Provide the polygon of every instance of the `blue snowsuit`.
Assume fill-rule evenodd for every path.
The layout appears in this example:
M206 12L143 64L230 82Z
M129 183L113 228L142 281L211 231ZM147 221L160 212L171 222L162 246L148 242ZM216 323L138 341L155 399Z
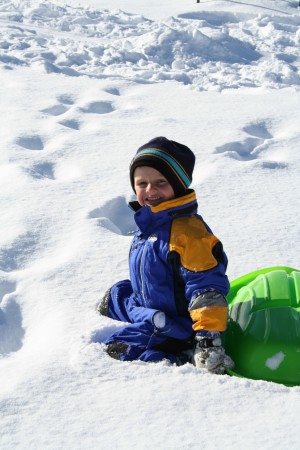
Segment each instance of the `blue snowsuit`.
M195 332L200 330L225 331L228 311L226 300L220 304L194 302L205 291L215 290L225 297L229 289L229 283L226 275L227 259L221 243L212 233L201 217L197 213L197 202L195 192L190 189L186 195L162 203L154 207L140 207L136 201L131 206L136 209L135 220L138 227L133 239L129 256L130 280L123 280L111 287L107 315L113 319L129 323L108 338L104 343L109 344L118 342L124 344L120 360L158 361L165 358L176 363L176 355L184 349L191 348ZM163 327L155 326L154 315L159 312L165 313L166 320Z

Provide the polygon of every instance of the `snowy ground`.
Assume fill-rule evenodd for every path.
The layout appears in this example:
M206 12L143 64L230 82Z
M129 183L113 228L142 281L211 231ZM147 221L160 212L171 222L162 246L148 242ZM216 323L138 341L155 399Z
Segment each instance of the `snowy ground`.
M0 165L0 372L0 450L181 449L299 449L298 418L300 414L300 387L291 388L267 382L210 375L189 365L178 368L167 364L121 363L111 359L103 352L100 342L120 324L96 315L94 308L104 291L113 283L128 276L127 255L134 223L126 204L132 197L128 176L128 165L137 148L154 136L164 135L190 146L198 156L193 185L197 193L201 213L222 241L230 259L228 274L231 279L263 267L283 265L299 268L300 88L300 12L297 1L204 1L200 3L179 0L159 2L130 0L125 2L95 0L59 2L16 0L0 0L0 121L1 142Z

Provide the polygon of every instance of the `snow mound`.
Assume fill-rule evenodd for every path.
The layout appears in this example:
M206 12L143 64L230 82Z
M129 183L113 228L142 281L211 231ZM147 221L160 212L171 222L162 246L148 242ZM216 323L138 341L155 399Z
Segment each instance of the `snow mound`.
M275 88L300 84L299 66L300 46L300 17L296 15L271 14L267 9L260 11L258 15L248 13L216 11L191 12L159 21L152 21L140 15L126 13L120 10L98 10L86 7L59 6L48 1L13 1L4 3L0 8L0 27L1 31L0 50L0 60L9 70L18 65L31 66L47 73L62 73L68 76L88 75L94 77L106 77L111 76L154 83L169 80L175 80L200 90L261 86Z

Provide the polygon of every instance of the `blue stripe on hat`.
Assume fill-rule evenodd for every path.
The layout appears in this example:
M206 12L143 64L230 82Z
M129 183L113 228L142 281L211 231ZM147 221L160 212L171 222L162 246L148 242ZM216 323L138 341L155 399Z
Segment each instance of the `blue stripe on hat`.
M137 160L140 156L149 155L154 155L159 157L163 159L170 164L172 168L175 172L181 179L182 181L185 185L187 188L191 183L191 181L182 168L177 162L177 161L168 155L165 152L155 149L148 148L150 149L145 149L139 152L136 156L133 161Z

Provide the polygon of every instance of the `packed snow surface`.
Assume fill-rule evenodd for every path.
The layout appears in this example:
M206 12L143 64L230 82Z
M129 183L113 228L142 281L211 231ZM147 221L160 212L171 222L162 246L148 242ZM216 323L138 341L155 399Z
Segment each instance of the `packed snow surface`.
M299 64L300 45L300 17L294 7L289 14L274 15L276 8L270 9L263 15L260 10L251 12L239 12L219 10L211 11L199 10L187 12L155 21L140 15L117 10L77 8L45 2L24 1L22 2L9 2L3 5L1 12L2 38L1 47L4 51L0 58L3 63L33 67L47 73L62 73L69 76L89 75L99 78L117 77L130 79L136 82L152 82L174 80L201 90L246 87L269 87L300 86Z
M1 125L0 182L0 370L0 450L199 449L299 449L300 388L233 377L212 375L189 364L177 368L168 364L121 363L107 357L101 342L122 324L96 315L95 306L108 287L115 282L128 277L128 251L135 224L127 203L133 198L128 177L128 165L137 148L153 137L163 135L188 145L196 153L197 161L192 187L197 191L200 212L222 242L229 258L228 274L231 280L250 271L282 264L299 269L300 91L300 10L296 1L278 0L220 1L144 0L113 1L103 0L70 1L0 0L0 103ZM280 346L266 365L272 372L283 361Z

